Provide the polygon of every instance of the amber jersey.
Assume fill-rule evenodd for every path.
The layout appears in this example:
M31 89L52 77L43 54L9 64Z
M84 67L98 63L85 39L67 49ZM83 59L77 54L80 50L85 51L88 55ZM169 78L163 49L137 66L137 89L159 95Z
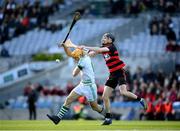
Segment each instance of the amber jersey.
M106 64L108 68L110 73L112 73L123 68L125 65L125 63L121 60L120 59L118 52L115 46L113 44L109 46L106 47L110 50L108 52L104 52L102 53L104 58L106 62Z

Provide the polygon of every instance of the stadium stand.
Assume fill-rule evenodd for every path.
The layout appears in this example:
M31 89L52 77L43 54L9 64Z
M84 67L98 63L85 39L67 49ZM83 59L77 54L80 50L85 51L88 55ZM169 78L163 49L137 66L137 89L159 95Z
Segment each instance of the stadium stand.
M1 6L0 10L1 14L0 24L2 28L1 27L0 34L1 32L0 42L2 45L5 41L13 39L14 37L18 37L19 35L24 34L30 30L31 30L37 27L43 29L54 31L57 29L61 29L62 25L51 24L49 21L49 17L52 16L60 11L65 10L71 6L72 4L76 4L78 3L80 7L81 5L78 0L74 1L68 1L58 0L54 1L50 0L46 1L42 0L35 0L37 1L31 0L24 1L14 0L2 0L0 4ZM68 12L65 14L68 15Z
M126 39L124 42L118 43L120 51L121 50L125 50L125 52L132 56L139 56L137 57L144 56L157 55L163 55L165 52L166 42L167 44L165 36L160 35L158 36L152 36L143 32L136 35L132 36L132 38Z
M63 40L66 33L69 27L70 26L68 26L59 31L52 33L48 31L43 30L35 29L32 31L30 31L26 34L12 40L4 43L5 48L7 49L10 55L30 55L35 54L39 52L49 48L55 45L56 47L57 45L57 43ZM124 19L118 18L120 19L104 19L96 20L98 19L90 20L82 20L78 22L71 33L70 38L76 43L82 43L89 39L93 38L95 34L97 35L101 34L104 32L108 32L109 30L113 30L118 27L121 26L129 21L129 19ZM98 29L99 30L98 34L97 34L96 30ZM113 25L110 23L114 23Z

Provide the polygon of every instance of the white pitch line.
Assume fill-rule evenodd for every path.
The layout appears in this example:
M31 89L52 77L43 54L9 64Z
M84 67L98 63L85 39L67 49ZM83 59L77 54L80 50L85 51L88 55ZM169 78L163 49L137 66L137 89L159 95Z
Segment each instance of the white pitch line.
M88 131L180 131L178 129L176 130L163 130L165 129L161 130L155 130L157 129L151 130L144 130L134 129L132 130L85 130ZM59 131L85 131L83 130L62 130L58 129L56 130L20 130L21 131L57 131L58 130ZM10 131L20 131L18 130L7 130ZM3 131L8 131L6 130L0 130Z

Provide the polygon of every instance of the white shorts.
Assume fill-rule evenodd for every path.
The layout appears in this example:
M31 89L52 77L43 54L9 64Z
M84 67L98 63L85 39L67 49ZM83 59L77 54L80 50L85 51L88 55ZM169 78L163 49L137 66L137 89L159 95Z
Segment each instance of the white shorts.
M96 84L86 84L80 83L80 84L76 86L73 90L73 91L82 96L85 96L86 97L88 101L93 101L97 100L97 88Z

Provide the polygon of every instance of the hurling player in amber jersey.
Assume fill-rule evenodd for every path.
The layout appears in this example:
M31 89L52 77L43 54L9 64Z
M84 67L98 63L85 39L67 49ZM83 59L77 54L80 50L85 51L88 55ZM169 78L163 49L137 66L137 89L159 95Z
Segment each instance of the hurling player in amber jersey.
M134 100L139 101L145 110L147 109L147 105L146 101L142 98L139 97L131 92L127 90L126 79L125 69L124 71L125 64L120 58L117 50L114 44L113 44L115 40L114 36L110 33L105 33L102 38L101 41L101 47L95 47L79 46L79 48L84 49L82 48L88 49L90 50L89 54L90 56L94 56L97 54L102 54L106 63L107 68L108 66L109 72L109 77L105 84L105 86L102 98L103 98L104 104L106 110L106 114L104 122L103 121L102 125L108 125L112 124L111 114L110 109L110 102L109 98L111 95L113 90L118 86L119 90L120 90L120 94L130 98Z

